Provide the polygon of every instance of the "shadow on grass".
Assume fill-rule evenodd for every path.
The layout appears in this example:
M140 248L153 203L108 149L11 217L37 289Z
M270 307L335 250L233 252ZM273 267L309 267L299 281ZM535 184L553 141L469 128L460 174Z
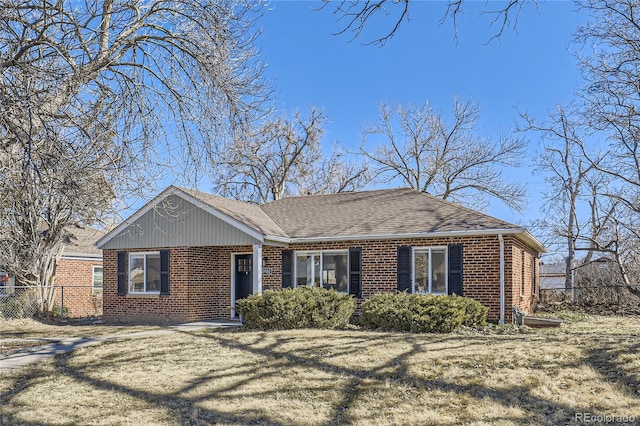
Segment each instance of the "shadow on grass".
M16 419L12 414L8 413L6 408L9 402L18 396L30 387L34 382L42 377L43 373L38 367L27 368L25 374L17 378L13 384L12 388L7 391L0 394L0 426L10 425L17 424L28 426L43 425L47 424L39 421L38 423L27 422Z
M117 393L146 403L149 407L169 410L172 417L171 423L188 425L229 424L242 424L279 425L284 424L270 417L258 408L249 408L243 409L241 414L237 414L198 407L194 405L203 398L186 398L183 394L202 383L214 378L214 375L204 375L195 379L182 388L174 392L164 393L146 391L90 376L89 372L102 366L101 360L79 366L72 366L73 354L67 353L56 357L54 363L55 370L60 374L66 376L97 389ZM0 406L6 406L16 397L31 386L34 380L39 379L44 372L36 368L30 368L26 374L17 379L17 385L11 390L0 395ZM40 425L59 424L59 421L47 423L47 419L39 419L36 424L27 422L2 410L0 410L0 425ZM259 365L247 365L243 369L230 371L226 375L231 377L237 374L243 376L259 370ZM254 374L250 380L259 380L268 378L269 374ZM207 397L214 397L219 393L224 393L227 389L222 388ZM237 382L237 386L242 386L245 381Z
M417 388L467 395L479 401L488 399L496 404L507 408L515 406L523 409L527 414L526 418L517 417L499 419L517 423L555 425L559 420L569 422L575 413L581 410L585 411L587 407L569 406L553 400L541 398L532 393L532 389L524 385L499 389L493 389L478 384L466 385L455 384L443 378L439 380L426 380L409 373L410 359L423 350L412 334L393 338L387 335L361 340L363 344L375 346L377 341L388 344L392 338L410 347L378 368L362 369L341 367L324 361L320 358L312 358L299 355L298 352L307 352L312 349L292 352L283 349L287 339L277 339L266 347L261 344L264 337L248 344L239 342L235 339L220 335L209 335L208 337L224 347L241 350L267 358L284 357L289 365L302 365L349 378L342 390L342 400L337 405L330 424L346 424L381 421L376 413L371 413L371 418L354 417L350 410L355 402L366 392L370 391L370 383L364 383L374 380L383 392L384 384L390 381L398 385L404 385L409 388ZM447 350L454 349L464 350L471 343L460 343L468 339L457 336L444 335L431 339L429 343L458 343L447 347ZM335 356L358 352L359 347L347 349L343 348ZM394 371L387 371L391 366ZM319 348L313 345L314 351Z
M178 331L208 344L228 349L230 354L247 354L220 368L194 375L177 389L146 390L135 384L119 383L106 377L96 377L95 370L114 371L134 362L160 363L166 352L179 353L181 346L174 342L151 348L141 358L134 353L113 354L81 363L71 353L55 357L54 368L57 373L92 387L144 402L148 407L169 410L172 423L193 425L204 424L260 424L264 425L307 424L304 418L293 421L277 415L257 403L246 403L251 398L261 401L274 398L273 392L287 393L289 389L278 388L252 389L251 384L283 377L291 367L299 367L316 372L313 382L293 392L305 392L314 396L329 392L337 392L326 424L356 424L385 423L378 410L372 409L365 413L355 410L359 400L368 396L374 391L384 392L388 384L410 391L440 392L472 398L480 406L485 400L500 408L502 416L491 420L515 424L555 424L571 422L574 413L589 411L591 407L569 406L551 398L543 398L535 394L533 386L505 386L498 389L475 383L461 384L445 377L425 378L415 374L414 357L427 351L457 351L463 359L475 345L485 342L484 338L453 335L430 335L428 341L411 334L359 333L326 336L315 341L313 337L267 332L208 332ZM599 350L587 351L586 362L606 377L609 372L622 371L620 357L629 350L640 350L640 344L603 352ZM335 362L336 357L355 357L369 348L383 347L392 343L402 349L393 355L384 357L383 363L345 366ZM42 372L32 367L16 380L16 386L0 396L0 406L8 405L31 385ZM630 390L639 388L638 378L628 371L617 378ZM2 424L30 424L12 415L0 412ZM571 360L555 364L561 368L577 367L582 360ZM238 407L232 411L216 408L215 400ZM522 342L521 336L501 338L507 343L517 346ZM442 401L428 401L439 411L448 408L438 406ZM469 418L456 418L452 424L469 421ZM520 408L522 412L513 415L512 407ZM432 348L433 344L444 344L445 348ZM206 401L207 409L199 404ZM121 344L115 341L102 344ZM44 421L36 424L47 425Z
M638 366L630 366L628 361L623 358L639 354L640 352L640 342L636 341L623 344L617 341L615 347L609 347L603 346L593 349L589 349L585 351L586 363L599 373L603 380L610 383L616 383L621 386L628 395L634 398L640 399L640 370L637 369Z

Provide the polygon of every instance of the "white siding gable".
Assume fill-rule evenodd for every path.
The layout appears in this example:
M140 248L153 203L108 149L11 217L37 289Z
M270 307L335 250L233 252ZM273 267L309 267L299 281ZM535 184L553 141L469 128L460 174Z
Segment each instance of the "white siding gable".
M142 215L121 229L117 235L113 236L100 247L104 249L120 249L166 247L200 246L243 245L258 244L262 242L217 216L173 194L169 194Z

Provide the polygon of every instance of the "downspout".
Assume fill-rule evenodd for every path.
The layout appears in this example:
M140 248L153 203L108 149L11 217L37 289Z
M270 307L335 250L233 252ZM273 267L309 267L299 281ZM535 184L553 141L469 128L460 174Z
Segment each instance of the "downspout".
M263 248L262 244L253 244L253 275L252 279L253 285L253 294L262 294L262 289L263 267L262 263L263 261Z
M504 244L503 234L498 234L498 237L500 245L500 267L499 276L500 298L500 313L499 324L502 325L505 323L505 267Z

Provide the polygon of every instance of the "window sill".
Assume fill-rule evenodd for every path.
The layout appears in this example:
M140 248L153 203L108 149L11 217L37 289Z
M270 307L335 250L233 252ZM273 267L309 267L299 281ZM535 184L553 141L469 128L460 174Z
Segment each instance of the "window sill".
M160 293L127 293L125 298L130 298L149 299L159 299L160 297Z

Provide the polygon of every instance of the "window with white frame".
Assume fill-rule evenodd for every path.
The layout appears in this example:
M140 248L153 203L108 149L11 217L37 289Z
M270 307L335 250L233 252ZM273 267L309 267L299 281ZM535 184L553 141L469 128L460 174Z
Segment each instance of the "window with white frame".
M148 252L146 253L131 253L129 257L129 293L160 293L160 252Z
M423 293L446 294L447 290L446 261L446 247L429 247L425 248L414 248L413 271L413 293Z
M95 265L93 266L92 287L94 291L97 291L102 290L103 286L103 267L101 266Z
M348 281L348 251L343 251L298 252L297 251L295 259L295 282L297 287L321 287L334 290L345 293L349 292Z

